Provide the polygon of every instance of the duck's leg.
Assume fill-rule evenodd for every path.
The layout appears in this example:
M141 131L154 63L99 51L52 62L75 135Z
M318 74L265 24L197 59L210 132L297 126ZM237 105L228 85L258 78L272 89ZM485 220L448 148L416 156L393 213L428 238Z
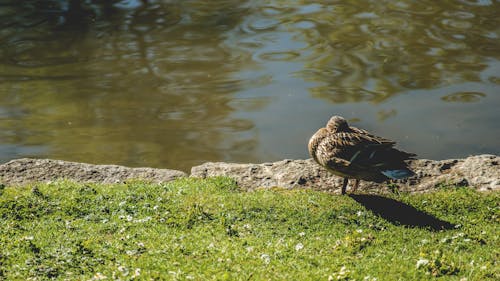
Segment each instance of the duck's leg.
M352 189L351 193L355 192L359 186L360 181L361 180L357 179L355 181L354 187Z
M342 190L341 188L341 193L342 195L346 194L346 189L348 182L348 178L344 178L343 183Z

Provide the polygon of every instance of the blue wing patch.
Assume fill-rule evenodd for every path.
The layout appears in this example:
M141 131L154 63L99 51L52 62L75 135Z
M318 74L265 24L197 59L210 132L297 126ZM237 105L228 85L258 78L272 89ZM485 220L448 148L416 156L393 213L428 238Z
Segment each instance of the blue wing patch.
M389 170L381 171L381 173L390 178L395 179L401 179L413 176L414 174L413 172L407 169L397 169L395 170Z

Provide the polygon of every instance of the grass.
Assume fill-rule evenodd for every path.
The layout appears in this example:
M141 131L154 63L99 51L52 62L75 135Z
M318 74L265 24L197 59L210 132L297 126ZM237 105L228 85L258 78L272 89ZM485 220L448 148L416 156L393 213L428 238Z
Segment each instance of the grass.
M438 219L451 223L453 229L436 231L425 227L409 227L375 213L352 198L312 191L273 189L242 193L230 179L216 178L205 180L187 178L161 185L136 182L113 185L89 185L63 181L15 188L2 186L0 190L0 280L101 280L360 280L500 280L499 264L499 192L480 193L468 188L442 188L439 192L424 194L400 194L392 196L393 201L426 213Z

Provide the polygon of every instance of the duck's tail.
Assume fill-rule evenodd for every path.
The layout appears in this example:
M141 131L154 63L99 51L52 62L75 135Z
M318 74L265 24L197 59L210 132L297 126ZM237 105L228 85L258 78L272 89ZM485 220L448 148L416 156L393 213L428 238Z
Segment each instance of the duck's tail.
M398 169L381 171L381 173L389 178L394 179L403 179L415 175L415 173L408 169L404 168L402 169Z

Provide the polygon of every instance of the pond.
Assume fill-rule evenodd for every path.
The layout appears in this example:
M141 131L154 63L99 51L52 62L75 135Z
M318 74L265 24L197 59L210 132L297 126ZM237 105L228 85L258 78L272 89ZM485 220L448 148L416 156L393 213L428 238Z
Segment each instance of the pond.
M500 2L487 0L437 1L244 1L238 0L198 1L83 1L73 0L15 1L0 1L0 162L22 157L50 158L93 163L170 168L189 171L190 167L208 161L251 162L267 162L290 158L308 158L307 139L333 115L343 115L353 125L398 142L398 147L430 159L457 158L480 153L500 154Z

